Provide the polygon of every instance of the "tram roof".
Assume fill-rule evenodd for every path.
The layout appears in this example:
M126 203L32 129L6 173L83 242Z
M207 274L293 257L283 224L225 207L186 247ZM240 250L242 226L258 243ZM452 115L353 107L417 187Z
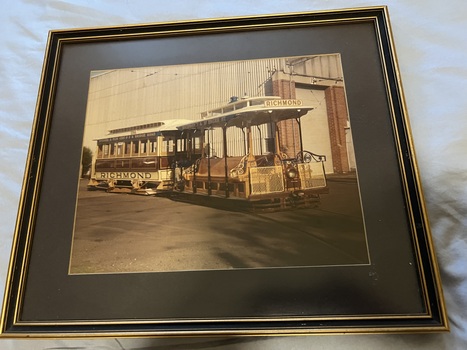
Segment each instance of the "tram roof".
M290 99L282 99L278 97L262 97L242 100L208 112L204 112L205 118L185 124L178 127L181 130L230 126L244 127L248 125L259 125L271 122L277 122L289 119L298 118L306 114L315 107L303 105L302 100Z
M101 142L108 141L113 141L118 140L123 137L134 135L142 136L147 135L151 135L156 136L161 134L167 131L178 131L180 126L191 122L193 121L186 119L170 119L154 123L138 125L114 130L122 130L118 132L110 132L106 136L96 139ZM155 124L158 126L151 126Z

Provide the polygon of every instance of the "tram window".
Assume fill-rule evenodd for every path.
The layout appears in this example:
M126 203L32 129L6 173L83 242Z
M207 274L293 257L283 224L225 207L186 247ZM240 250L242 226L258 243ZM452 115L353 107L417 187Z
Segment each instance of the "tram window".
M139 150L141 155L146 155L147 153L147 141L140 141L140 146Z
M137 141L138 142L133 142L132 145L133 149L132 154L134 155L138 155L139 153L139 142Z
M157 151L157 140L150 140L149 143L149 153L151 154L155 154Z
M102 152L102 157L108 157L109 155L110 148L108 144L105 144L99 147L99 148Z
M122 156L123 154L124 148L123 150L124 144L125 143L120 142L116 144L116 156Z
M169 152L172 152L170 153L174 152L174 141L173 139L169 139L168 142L169 146L168 147Z
M195 137L194 140L194 149L199 151L200 149L201 151L201 141L200 137Z
M177 139L177 151L180 152L185 151L184 143L184 139Z
M126 142L124 145L124 149L125 155L129 155L131 151L131 144L130 142Z
M167 153L173 153L174 151L174 142L173 138L169 137L164 137L163 139L162 148L162 152Z

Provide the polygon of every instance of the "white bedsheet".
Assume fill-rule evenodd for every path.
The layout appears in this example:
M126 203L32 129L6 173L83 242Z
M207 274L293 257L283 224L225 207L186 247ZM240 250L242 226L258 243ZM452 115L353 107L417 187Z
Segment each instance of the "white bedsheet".
M102 26L219 17L294 12L388 4L414 141L435 245L439 260L452 333L408 335L372 335L210 339L150 339L52 340L33 341L23 340L0 340L0 348L13 350L29 349L159 349L172 347L177 349L208 348L237 349L447 349L467 349L467 98L467 2L463 0L441 1L437 0L415 1L405 0L381 1L309 0L239 0L235 1L177 0L92 1L88 0L46 1L22 0L12 1L0 0L0 160L0 181L2 188L0 199L0 282L2 289L5 282L10 251L34 111L48 31L53 29Z

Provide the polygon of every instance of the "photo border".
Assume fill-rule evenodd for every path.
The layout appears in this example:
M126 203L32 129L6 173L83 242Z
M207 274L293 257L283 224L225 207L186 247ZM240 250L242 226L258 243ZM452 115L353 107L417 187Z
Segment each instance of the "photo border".
M198 335L241 335L447 331L448 325L440 278L428 222L390 28L387 7L370 8L150 24L142 25L50 31L49 36L15 232L2 313L0 332L2 337L66 337ZM228 38L230 43L245 43L245 38L252 40L243 51L243 55L272 55L254 50L255 40L264 43L264 36L279 35L284 38L294 34L299 42L306 42L309 36L326 39L332 34L349 28L374 40L374 55L360 58L380 67L380 71L366 77L367 88L373 83L385 89L385 101L375 101L367 108L387 108L389 119L378 115L368 120L369 112L358 122L372 126L372 131L365 133L365 141L382 144L380 150L391 159L387 179L395 177L402 202L397 198L387 204L390 218L407 226L394 233L394 239L400 246L402 260L413 254L410 266L402 267L399 256L386 256L382 247L372 249L377 261L356 280L349 268L303 268L279 274L273 269L265 271L232 271L176 273L126 275L126 282L118 281L112 276L68 276L67 271L70 252L74 210L76 203L76 186L69 186L70 178L53 176L65 140L71 144L70 159L80 160L82 136L87 93L74 87L85 86L89 77L79 73L87 69L79 57L98 57L103 68L147 65L148 50L155 55L154 62L200 63L194 53L197 46L217 44ZM349 58L343 57L350 118L360 118L352 111L363 110L361 96L370 91L361 91L354 82L364 67L349 72L345 66ZM123 289L114 302L115 312L92 297L102 284L109 290ZM214 279L220 291L233 278L239 288L212 302L213 291L206 289ZM376 154L362 152L363 141L357 141L355 152L360 164L367 164ZM362 186L377 186L380 173L373 172L359 177ZM151 304L155 285L164 285L166 290L158 294L164 304ZM50 215L59 206L64 206L69 215L50 221ZM70 161L67 172L78 177L79 161ZM231 50L218 51L213 61L228 60ZM186 300L188 294L198 292L199 307ZM347 286L356 289L348 291L348 300L339 300L340 290ZM311 300L309 292L316 289L320 308ZM370 229L370 239L377 247L379 235ZM134 48L126 55L117 55L126 44ZM149 290L134 290L132 282L136 281ZM305 279L319 274L319 286ZM380 218L365 210L364 215L377 222ZM343 312L345 305L337 305L338 301L355 303ZM376 299L385 297L382 290L388 290L388 303ZM371 204L387 200L380 194ZM393 284L394 272L400 280L399 285ZM72 118L66 115L81 113L81 118ZM386 139L372 140L381 134L386 134ZM279 51L287 41L278 41ZM148 49L148 43L154 43L155 49ZM174 305L173 300L180 301L184 305ZM395 247L389 247L388 252L396 252ZM187 55L180 56L182 46Z

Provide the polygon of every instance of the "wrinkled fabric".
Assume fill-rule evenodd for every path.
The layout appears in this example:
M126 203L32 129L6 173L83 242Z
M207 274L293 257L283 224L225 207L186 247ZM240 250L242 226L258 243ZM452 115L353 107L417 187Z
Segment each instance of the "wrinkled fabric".
M441 2L437 0L417 1L389 0L384 3L389 7L394 38L423 188L442 279L452 333L441 334L324 336L305 337L174 339L27 340L0 340L0 348L9 350L58 348L103 349L160 349L172 346L178 349L203 348L244 349L432 349L467 349L467 75L467 20L467 2L460 0ZM48 32L52 29L104 26L205 18L280 13L381 5L381 1L303 0L278 1L273 0L237 1L182 0L88 1L21 0L11 1L2 0L0 15L0 87L0 182L3 186L0 198L1 215L0 236L0 285L4 285L22 184Z

